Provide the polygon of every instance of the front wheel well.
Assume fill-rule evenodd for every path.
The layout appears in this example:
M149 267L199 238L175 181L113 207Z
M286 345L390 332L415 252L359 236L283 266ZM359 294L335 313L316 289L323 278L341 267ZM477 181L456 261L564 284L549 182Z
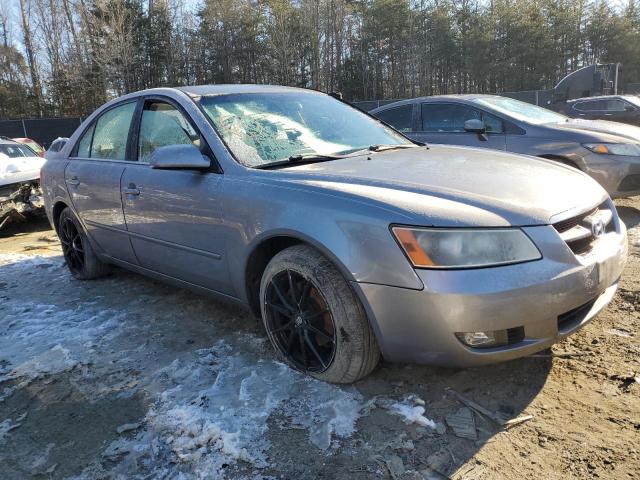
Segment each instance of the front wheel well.
M553 161L581 170L579 166L573 161L564 156L551 154L542 154L544 155L539 155L539 158L542 158Z
M52 219L55 230L57 231L60 216L63 210L68 207L68 205L62 201L58 201L53 207L52 212Z
M305 243L299 239L288 236L277 236L265 240L256 247L249 256L245 272L245 285L248 303L253 314L257 317L261 317L260 302L259 298L260 292L260 284L262 277L267 265L273 257L281 251L295 245Z

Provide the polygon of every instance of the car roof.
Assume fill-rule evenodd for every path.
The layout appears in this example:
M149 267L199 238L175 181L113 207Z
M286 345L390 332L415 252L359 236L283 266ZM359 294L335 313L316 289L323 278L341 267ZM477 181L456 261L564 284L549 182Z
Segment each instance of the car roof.
M24 145L22 143L15 141L7 137L4 137L0 136L0 144L20 145Z
M399 101L387 104L376 108L370 111L369 113L373 113L385 110L388 108L409 104L418 103L427 103L440 101L444 100L462 103L466 103L481 98L492 98L499 97L498 95L480 94L450 94L448 95L439 95L419 97Z
M236 94L255 93L289 93L293 92L320 93L314 90L292 87L273 85L237 84L220 84L216 85L207 85L193 86L175 87L175 89L183 92L192 97Z
M620 98L624 99L626 95L599 95L601 96L584 97L568 100L567 99L567 103L574 103L580 101L600 100L613 99ZM632 96L634 95L630 95L628 96Z

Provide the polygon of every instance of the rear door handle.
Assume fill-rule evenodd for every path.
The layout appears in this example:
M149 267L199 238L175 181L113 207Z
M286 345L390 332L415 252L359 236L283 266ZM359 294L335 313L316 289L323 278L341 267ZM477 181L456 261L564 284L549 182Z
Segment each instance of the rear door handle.
M80 182L76 176L74 176L67 180L68 185L77 186L81 183Z

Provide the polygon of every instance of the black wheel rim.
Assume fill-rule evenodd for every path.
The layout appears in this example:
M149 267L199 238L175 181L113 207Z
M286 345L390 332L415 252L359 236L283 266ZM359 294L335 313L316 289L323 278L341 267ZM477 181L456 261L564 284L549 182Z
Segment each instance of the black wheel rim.
M82 272L85 263L83 239L78 229L73 221L69 218L66 218L61 222L59 236L61 243L64 256L67 264L72 273L76 274Z
M327 303L321 293L311 281L293 270L284 270L273 277L266 289L265 298L266 323L270 335L276 347L296 368L307 372L320 373L329 368L334 358L336 347L336 334L334 321Z

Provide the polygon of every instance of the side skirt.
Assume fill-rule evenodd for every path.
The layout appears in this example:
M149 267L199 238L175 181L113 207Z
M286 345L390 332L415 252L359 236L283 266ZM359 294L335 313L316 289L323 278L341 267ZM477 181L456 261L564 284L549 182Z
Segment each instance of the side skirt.
M148 277L183 288L187 289L211 298L217 300L237 306L240 306L249 309L248 303L238 298L209 289L195 284L136 265L103 254L99 256L103 261Z

